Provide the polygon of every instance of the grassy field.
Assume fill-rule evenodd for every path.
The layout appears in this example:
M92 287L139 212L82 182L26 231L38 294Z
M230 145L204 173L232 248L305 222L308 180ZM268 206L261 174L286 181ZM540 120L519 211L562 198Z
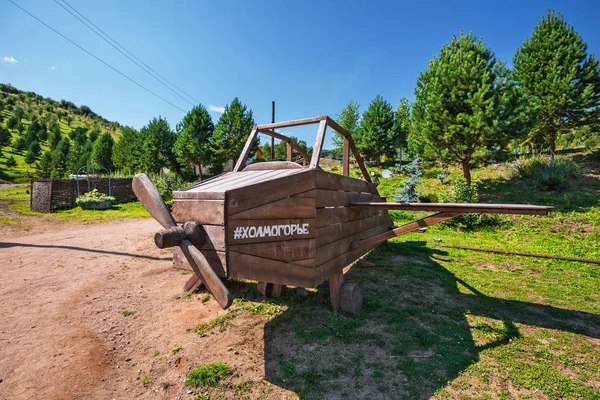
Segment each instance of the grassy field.
M565 192L538 192L528 182L513 178L509 166L493 166L474 170L475 177L482 182L482 201L556 205L556 209L548 217L530 216L502 216L496 226L473 232L458 232L447 227L433 226L425 234L414 233L396 238L379 247L367 257L377 266L369 269L351 268L346 281L360 284L364 295L364 310L356 316L333 313L330 308L327 286L299 298L292 289L280 300L263 302L252 284L231 282L232 289L240 298L229 313L190 329L190 334L217 335L230 328L230 321L255 307L266 313L265 334L265 381L245 382L245 386L265 389L265 382L291 390L300 398L415 399L600 399L600 265L566 261L473 252L446 247L455 245L585 258L600 260L600 179L598 155L586 154L589 175ZM261 398L256 390L244 395L232 378L223 375L218 383L201 387L202 398ZM422 193L437 193L448 188L428 173L418 188ZM382 182L380 190L390 197L404 178L399 176ZM397 225L414 218L408 213L392 213ZM454 169L446 181L451 182L461 173Z

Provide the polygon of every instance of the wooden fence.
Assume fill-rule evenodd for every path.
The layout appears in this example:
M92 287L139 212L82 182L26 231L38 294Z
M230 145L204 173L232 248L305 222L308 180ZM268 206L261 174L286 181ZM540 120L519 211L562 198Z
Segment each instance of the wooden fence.
M43 212L49 212L59 209L67 209L76 207L77 189L77 180L33 180L31 188L31 198L30 207L32 211ZM135 201L136 197L131 188L132 178L117 178L110 180L111 194L115 198L117 203ZM96 189L100 192L108 194L108 179L102 179L90 181L90 190ZM80 194L88 192L88 180L79 180Z

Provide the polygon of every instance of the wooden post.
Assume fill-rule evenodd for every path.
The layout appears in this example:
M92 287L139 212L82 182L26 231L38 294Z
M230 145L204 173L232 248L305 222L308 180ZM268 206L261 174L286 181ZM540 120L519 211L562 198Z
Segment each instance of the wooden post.
M333 311L340 311L340 287L342 286L343 278L343 272L338 273L333 275L328 280L330 292L330 298Z
M286 156L287 161L292 161L292 148L289 143L286 144L287 150L287 158Z
M271 151L270 158L272 160L274 160L274 153L275 155L274 149L275 141L274 143L275 138L273 137L271 137L271 146L270 153ZM272 101L272 123L275 123L275 101Z
M256 126L252 131L246 143L244 148L241 153L234 168L233 167L233 172L240 172L244 168L246 161L258 132Z
M349 176L349 142L347 138L344 138L343 149L343 163L342 167L344 176Z
M320 155L324 140L327 126L327 120L320 120L319 127L315 144L312 157L311 156L310 168L317 168L319 164Z

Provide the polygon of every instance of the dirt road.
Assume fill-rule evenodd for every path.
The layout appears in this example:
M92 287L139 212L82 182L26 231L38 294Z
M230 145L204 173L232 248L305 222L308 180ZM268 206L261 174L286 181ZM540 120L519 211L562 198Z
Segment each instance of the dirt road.
M3 236L0 240L0 380L0 399L118 399L141 398L189 399L194 395L184 383L187 370L202 363L223 360L233 368L240 380L261 381L264 373L262 325L261 316L246 316L238 318L232 323L233 328L219 334L202 337L188 330L197 324L224 313L213 299L203 303L198 295L188 296L182 292L182 286L189 277L172 268L171 250L160 250L153 245L152 236L159 226L153 219L138 219L90 225L61 224L40 233L30 232L25 236ZM262 398L284 398L293 394L276 387ZM123 315L124 310L133 311L132 315ZM175 346L181 347L181 351L173 352Z

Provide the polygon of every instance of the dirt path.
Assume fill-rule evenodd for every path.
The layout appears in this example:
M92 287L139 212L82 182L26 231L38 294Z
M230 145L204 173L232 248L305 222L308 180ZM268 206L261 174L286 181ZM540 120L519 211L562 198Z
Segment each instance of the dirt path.
M240 380L262 381L264 367L263 322L256 316L235 319L235 329L202 338L187 329L224 313L212 298L206 303L199 301L200 295L186 296L181 288L189 276L172 269L171 251L156 249L151 237L160 226L152 219L140 219L90 225L59 225L54 229L19 237L3 236L0 242L0 373L0 399L67 399L192 398L189 388L184 385L185 375L189 369L202 363L223 360L233 367ZM275 399L290 396L282 389L276 388L263 397ZM123 310L135 311L133 315L123 316ZM176 345L181 347L181 351L171 354Z

